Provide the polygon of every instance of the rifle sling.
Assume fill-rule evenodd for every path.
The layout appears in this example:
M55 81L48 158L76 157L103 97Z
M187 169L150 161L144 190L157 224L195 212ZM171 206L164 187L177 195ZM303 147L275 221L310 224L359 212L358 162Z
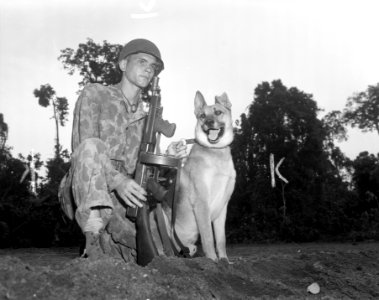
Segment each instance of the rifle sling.
M179 253L174 245L172 245L172 247L176 255L178 256L182 256L186 258L190 258L190 253L189 248L183 245L175 230L176 210L176 204L178 200L179 190L180 180L181 166L182 168L181 160L178 164L177 169L175 184L175 188L174 197L172 204L172 216L171 221L173 237L178 246L179 246L181 250Z
M168 233L163 214L162 208L162 204L158 202L157 205L156 209L156 213L158 228L161 238L163 246L163 249L166 256L174 256L174 251L171 245L171 242Z

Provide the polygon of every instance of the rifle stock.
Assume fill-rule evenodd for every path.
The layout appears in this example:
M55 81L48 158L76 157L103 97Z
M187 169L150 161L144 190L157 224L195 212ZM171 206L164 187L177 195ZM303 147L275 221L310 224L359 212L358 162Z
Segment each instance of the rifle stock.
M153 176L157 177L157 173L160 166L168 166L175 167L180 163L178 159L161 155L155 154L156 150L157 135L162 134L167 137L171 137L175 134L176 125L168 122L162 119L162 111L160 94L160 90L158 84L159 78L154 76L151 86L151 91L149 111L145 124L138 161L136 169L135 181L145 189L147 189L147 180ZM135 221L136 227L137 264L144 266L147 265L158 253L156 246L155 246L151 231L149 217L150 209L149 204L149 200L152 196L148 194L148 200L141 208L137 208L128 207L126 211L126 216Z

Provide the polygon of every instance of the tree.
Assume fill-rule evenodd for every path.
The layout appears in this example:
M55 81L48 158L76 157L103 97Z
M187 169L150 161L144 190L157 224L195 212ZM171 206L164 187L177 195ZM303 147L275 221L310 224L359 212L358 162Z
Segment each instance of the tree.
M370 154L366 151L359 153L357 158L353 161L354 171L353 180L361 199L365 201L372 198L376 199L375 207L376 205L379 210L379 153L377 156Z
M20 183L20 179L22 175L25 170L25 166L24 162L18 159L12 157L9 149L5 148L0 153L0 180L1 184L0 193L0 199L2 200L6 198L10 194L14 191L17 195L24 196L28 194L27 182Z
M4 199L10 195L13 195L19 197L27 197L30 193L31 177L27 176L24 180L22 180L24 172L28 169L30 169L30 165L33 158L29 154L26 158L19 153L18 158L14 158L11 153L9 147L5 147L0 153L0 180L1 184L0 191L0 200ZM41 167L43 163L40 159L40 153L33 154L34 167L37 172Z
M121 72L118 67L118 55L122 48L122 45L116 44L111 44L104 40L102 45L96 44L92 39L88 38L86 43L80 43L78 49L76 50L68 48L61 50L61 54L58 59L62 62L65 69L67 69L69 74L73 75L77 70L83 79L79 82L79 86L82 87L89 83L99 83L107 85L115 84L119 82L121 78Z
M329 134L322 121L317 118L319 110L311 95L303 92L294 87L290 88L285 87L279 79L271 83L265 82L259 84L255 90L254 100L249 107L247 113L241 115L239 126L236 130L235 139L232 145L232 151L237 173L237 183L230 206L230 214L229 225L237 226L243 220L244 231L248 232L247 236L264 233L265 238L271 238L280 236L285 239L306 240L311 240L333 227L332 218L326 216L337 212L329 210L333 203L338 201L338 193L342 195L346 188L338 176L338 170L329 159L329 155L325 148L325 142ZM284 156L285 161L281 168L281 173L289 180L289 184L273 189L270 185L270 179L269 156L272 153L277 161ZM282 213L285 208L283 200L283 195L288 199L287 215ZM254 228L255 233L251 232L247 227Z
M48 84L40 85L40 89L34 89L34 96L38 98L39 105L46 107L52 104L53 110L53 117L55 121L56 129L56 135L55 156L60 158L61 147L59 137L59 125L64 126L67 120L68 110L68 102L66 98L62 97L57 97L55 90Z
M30 192L31 177L29 173L26 177L22 177L27 165L30 170L31 156L23 157L20 153L18 158L14 158L9 151L6 149L0 153L0 247L10 246L17 247L42 247L50 246L54 243L60 228L59 225L62 221L62 215L57 198L56 191L47 193L46 190L51 186L50 181L46 184L40 184L38 187L38 194L33 196ZM38 171L42 164L39 153L33 155L36 170Z
M379 135L379 83L375 86L368 86L367 90L363 92L360 92L351 97L348 98L347 103L343 112L343 121L353 127L357 127L363 131L363 132L367 132L376 130Z
M43 193L46 194L57 195L57 190L58 192L60 182L63 177L67 172L69 168L70 164L69 160L70 156L67 150L63 150L60 157L56 157L47 160L46 165L47 173L46 178L47 176L47 182L43 188Z
M361 152L353 162L354 169L353 180L359 200L351 204L351 208L350 208L355 237L356 240L373 239L379 239L379 154L375 156L366 152Z
M0 113L0 150L4 149L8 136L8 126L6 122L5 124L4 118L2 113Z
M327 131L329 139L327 140L332 141L336 140L341 141L346 141L347 139L347 131L344 123L342 120L342 113L339 111L331 111L330 113L326 114L322 120L324 124L324 126Z
M324 143L324 147L329 156L329 159L338 170L338 173L345 182L351 181L352 169L352 161L342 152L340 148L335 145L335 140L339 141L339 142L347 140L347 130L344 123L342 119L342 113L339 111L332 111L325 115L322 120L324 128L326 131L326 137Z

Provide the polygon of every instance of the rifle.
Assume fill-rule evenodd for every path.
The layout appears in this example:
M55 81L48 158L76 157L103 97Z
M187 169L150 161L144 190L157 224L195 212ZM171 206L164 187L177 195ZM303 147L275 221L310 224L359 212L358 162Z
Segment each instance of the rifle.
M139 157L136 168L135 181L146 190L148 191L148 200L143 205L143 207L137 208L127 207L126 216L135 221L136 229L137 264L144 266L147 265L158 253L157 249L154 243L151 231L149 218L150 208L154 195L151 195L147 189L147 181L152 178L157 182L159 177L159 170L161 167L180 168L180 160L173 157L154 153L156 152L157 139L161 133L167 137L172 137L176 129L176 125L167 121L162 119L162 113L163 109L161 105L160 89L158 83L160 78L154 77L151 84L151 89L149 112L145 122Z

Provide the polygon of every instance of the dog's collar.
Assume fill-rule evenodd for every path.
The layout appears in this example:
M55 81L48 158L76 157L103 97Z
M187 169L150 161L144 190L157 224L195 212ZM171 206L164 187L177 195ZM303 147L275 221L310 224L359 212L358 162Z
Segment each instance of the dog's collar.
M192 144L196 143L196 141L193 137L192 139L185 139L185 143L188 144Z

